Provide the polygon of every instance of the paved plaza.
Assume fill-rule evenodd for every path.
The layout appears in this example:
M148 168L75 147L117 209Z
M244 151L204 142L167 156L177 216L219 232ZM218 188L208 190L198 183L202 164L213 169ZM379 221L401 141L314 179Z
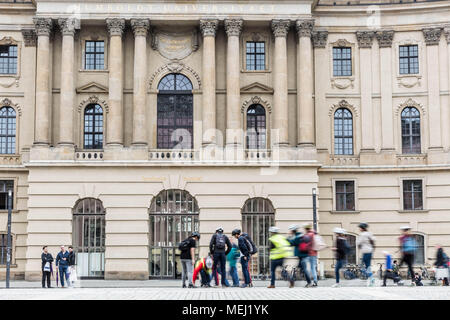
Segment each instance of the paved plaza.
M130 281L87 280L78 282L78 288L60 288L42 289L39 282L13 281L9 290L4 289L5 285L2 280L0 292L0 300L13 300L17 299L32 300L154 300L296 300L409 300L413 299L424 300L450 300L450 287L431 286L426 282L424 287L395 286L366 288L362 280L343 281L341 288L331 288L334 279L328 279L320 282L320 287L314 288L303 288L304 282L297 283L297 287L290 289L285 282L279 281L276 289L266 289L268 282L264 281L255 281L254 288L209 288L181 289L179 281L168 280Z

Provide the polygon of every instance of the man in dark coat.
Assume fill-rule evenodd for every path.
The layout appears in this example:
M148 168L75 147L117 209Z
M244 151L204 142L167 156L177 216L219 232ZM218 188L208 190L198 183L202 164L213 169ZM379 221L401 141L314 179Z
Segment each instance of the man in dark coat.
M210 251L213 255L213 270L219 270L221 276L221 280L222 286L229 287L226 278L226 256L231 250L232 246L230 241L227 236L223 234L223 227L218 227L215 234L212 236L209 247ZM220 264L220 269L217 269L218 264Z
M52 256L48 251L47 246L43 246L43 252L41 255L42 265L41 269L42 271L42 288L45 288L45 283L47 283L47 288L51 288L51 282L52 264L53 260L54 260Z

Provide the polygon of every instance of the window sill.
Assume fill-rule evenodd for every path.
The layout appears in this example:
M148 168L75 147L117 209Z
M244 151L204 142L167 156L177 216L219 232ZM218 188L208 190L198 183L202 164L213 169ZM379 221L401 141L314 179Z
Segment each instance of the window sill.
M429 210L399 210L398 213L429 213Z
M271 73L271 70L265 69L267 70L249 70L241 69L241 73L252 73L256 74L261 73Z
M109 73L109 70L107 69L95 70L94 68L93 70L87 69L80 69L79 72L86 73Z
M17 78L19 76L16 72L15 74L0 74L0 77L11 78Z
M332 214L358 214L361 212L358 210L347 210L343 211L333 210L329 212Z

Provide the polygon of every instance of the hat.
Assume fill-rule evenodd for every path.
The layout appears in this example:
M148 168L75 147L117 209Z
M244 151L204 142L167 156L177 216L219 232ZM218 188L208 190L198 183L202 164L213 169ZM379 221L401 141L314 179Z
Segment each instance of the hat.
M218 227L217 229L216 227L216 232L223 232L223 228L222 227Z
M269 232L276 233L278 233L280 229L277 227L273 226L269 228Z
M299 229L299 225L295 224L291 224L288 228L289 231L294 231L298 229Z
M410 230L411 228L411 227L407 225L403 225L405 226L400 227L400 230Z
M340 234L345 234L345 230L342 228L337 227L333 229L333 233Z
M302 225L304 229L311 229L312 227L311 223L305 223Z

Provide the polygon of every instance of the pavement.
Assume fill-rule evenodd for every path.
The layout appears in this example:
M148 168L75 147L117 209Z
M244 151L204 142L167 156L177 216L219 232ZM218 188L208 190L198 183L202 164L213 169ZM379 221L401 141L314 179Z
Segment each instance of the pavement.
M10 289L5 289L5 284L3 280L0 288L0 300L120 300L417 300L450 300L450 287L432 286L425 281L423 287L395 286L390 282L387 287L380 287L379 279L375 287L365 287L365 281L359 280L343 280L340 288L332 288L335 279L320 280L317 288L304 288L305 281L296 282L296 288L288 288L287 283L283 281L276 281L277 289L267 289L268 281L254 281L254 288L207 288L181 289L179 280L148 280L144 281L122 280L82 280L77 282L75 288L58 288L42 289L40 282L14 281L10 282Z

